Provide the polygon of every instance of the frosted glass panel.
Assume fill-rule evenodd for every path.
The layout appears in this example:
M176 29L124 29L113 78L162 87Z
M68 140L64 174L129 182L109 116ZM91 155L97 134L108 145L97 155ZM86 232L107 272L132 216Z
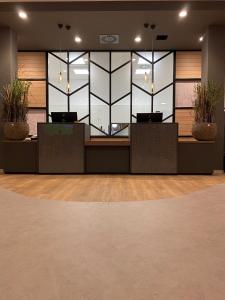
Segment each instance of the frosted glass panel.
M128 96L126 97L113 105L112 104L111 111L111 117L112 123L129 123L130 121L130 96Z
M91 96L91 124L92 124L99 128L103 131L107 133L108 133L109 127L109 106L96 98L97 97Z
M68 89L67 72L67 64L63 62L55 57L53 55L49 54L48 59L48 78L49 82L61 90L67 93ZM60 71L61 73L61 79L60 76Z
M112 62L111 69L113 70L117 68L127 62L130 61L131 57L131 52L112 52L111 57L111 64Z
M176 85L176 107L192 107L194 102L195 95L194 90L196 83L197 82L177 82Z
M78 120L89 114L89 102L88 87L86 87L82 89L70 96L70 111L73 112L77 112L78 116Z
M103 70L91 63L90 70L91 74L90 75L90 80L91 92L98 96L104 100L108 102L109 102L109 74Z
M129 127L127 127L117 133L115 133L115 136L129 136Z
M60 92L54 88L50 86L49 87L49 114L51 114L51 112L64 112L68 111L67 96ZM51 118L50 119L51 121Z
M153 107L153 111L159 111L163 113L163 119L167 117L173 113L173 86L171 86L161 92L155 96L154 97Z
M153 59L153 55L151 51L141 51L137 52L139 54L143 57L147 59L147 60L151 62L153 61L152 57ZM139 63L143 62L143 63L146 61L141 58L139 58Z
M67 52L52 52L52 53L66 62L67 62Z
M156 62L156 61L164 56L170 52L166 51L168 52L164 51L154 51L154 62Z
M96 127L91 126L90 131L91 129L91 136L105 136L107 135L103 133L95 128Z
M172 123L173 121L173 117L172 117L168 118L168 119L163 122L165 123Z
M112 94L112 102L113 102L130 92L130 63L129 63L112 74L111 80L112 88L111 92Z
M144 92L143 92L139 89L135 87L133 87L133 91L132 106L132 112L135 117L137 113L150 113L151 111L151 96L150 96Z
M134 54L132 59L133 67L133 83L134 83L149 93L151 93L152 79L152 65L145 60Z
M78 64L82 63L83 59L83 57L79 58L80 59L77 59L77 58L83 54L85 53L83 52L69 52L69 62L70 62L76 59L78 60L75 61L74 63L78 63Z
M109 71L109 52L91 52L90 57L92 61Z
M173 82L173 54L170 54L155 64L154 65L154 85L155 89L154 92L156 92L160 90L169 84Z
M70 75L70 92L72 92L76 90L84 85L88 83L89 78L88 61L88 55L86 54L77 60L73 62L69 65Z

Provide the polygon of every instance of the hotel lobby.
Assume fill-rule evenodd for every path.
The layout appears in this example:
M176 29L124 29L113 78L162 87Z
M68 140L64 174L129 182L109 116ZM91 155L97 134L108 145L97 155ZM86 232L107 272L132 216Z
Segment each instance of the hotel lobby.
M175 1L131 0L74 1L54 1L0 2L0 213L0 298L6 300L45 300L49 299L84 300L148 300L223 300L225 296L225 201L224 151L225 79L225 1Z

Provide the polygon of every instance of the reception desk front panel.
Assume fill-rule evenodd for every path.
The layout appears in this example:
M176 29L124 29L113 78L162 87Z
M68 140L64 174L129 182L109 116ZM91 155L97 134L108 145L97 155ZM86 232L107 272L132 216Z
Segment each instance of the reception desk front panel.
M87 125L83 123L77 124L72 124L50 123L46 124L42 123L38 123L38 142L39 164L39 173L85 173L85 139L89 138L88 132Z
M131 173L163 174L173 174L177 173L178 141L178 124L174 123L142 123L138 124L131 124L131 146Z

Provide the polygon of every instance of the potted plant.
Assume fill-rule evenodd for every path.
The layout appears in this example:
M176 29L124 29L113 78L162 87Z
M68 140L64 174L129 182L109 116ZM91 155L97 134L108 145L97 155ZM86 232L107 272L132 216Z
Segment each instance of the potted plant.
M3 123L4 121L3 129L4 137L9 140L24 140L28 136L29 132L29 126L27 122L28 100L28 93L31 82L23 81L16 79L10 84L4 86L2 95L3 101Z
M221 88L213 81L209 81L205 83L198 83L195 87L195 91L194 112L195 122L192 128L192 134L195 139L202 141L213 141L216 139L217 131L217 126L215 122L215 112L217 103L220 101L221 93Z

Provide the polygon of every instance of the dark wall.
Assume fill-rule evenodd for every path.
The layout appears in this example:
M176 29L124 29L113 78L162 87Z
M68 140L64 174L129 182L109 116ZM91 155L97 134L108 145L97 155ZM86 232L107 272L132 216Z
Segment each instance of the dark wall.
M3 86L8 83L9 83L15 78L16 74L16 56L17 50L16 37L13 31L9 28L0 28L0 170L2 167L2 160L3 162L2 153L2 147L1 142L3 137L2 128L2 94L1 96Z
M212 80L218 83L222 87L223 91L220 101L217 106L216 113L216 120L218 131L217 139L215 143L215 152L211 154L214 161L214 170L223 170L224 150L224 99L225 67L225 26L210 26L207 31L205 35L202 51L202 81Z

